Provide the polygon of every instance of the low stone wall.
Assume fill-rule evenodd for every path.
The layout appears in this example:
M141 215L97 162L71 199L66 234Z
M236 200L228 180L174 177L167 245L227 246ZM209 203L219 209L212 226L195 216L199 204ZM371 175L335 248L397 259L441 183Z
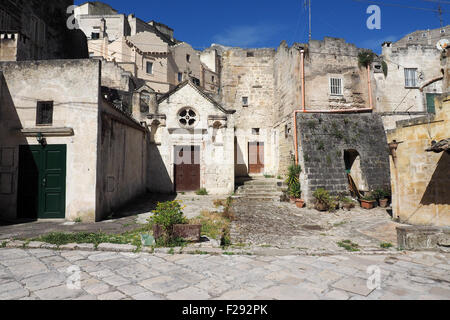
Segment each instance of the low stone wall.
M426 250L437 249L446 247L449 248L450 246L450 228L444 228L421 226L403 226L397 228L398 244L399 249L404 250Z

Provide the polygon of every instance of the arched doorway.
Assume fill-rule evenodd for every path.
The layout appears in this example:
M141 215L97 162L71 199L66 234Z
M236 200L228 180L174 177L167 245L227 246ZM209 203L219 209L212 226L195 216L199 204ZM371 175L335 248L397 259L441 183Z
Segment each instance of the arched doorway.
M367 181L364 176L362 172L361 165L361 159L360 155L358 151L353 149L349 149L344 151L344 156L345 166L347 174L350 174L355 184L359 191L369 192L369 190Z

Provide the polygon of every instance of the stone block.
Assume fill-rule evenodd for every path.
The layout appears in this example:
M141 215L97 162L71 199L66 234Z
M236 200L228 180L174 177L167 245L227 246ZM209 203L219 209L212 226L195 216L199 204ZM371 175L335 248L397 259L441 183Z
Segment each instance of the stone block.
M397 228L397 239L399 248L405 250L413 250L434 249L438 248L438 242L445 240L440 240L443 235L440 228L435 227L417 226L402 226Z
M173 228L173 236L176 238L182 238L188 241L197 242L201 241L200 240L201 234L201 225L183 225L179 224L181 225L174 225ZM153 227L153 231L155 239L159 239L160 238L164 235L164 231L162 227L159 225L154 225Z
M103 243L98 245L97 249L100 251L122 252L133 252L137 250L137 247L132 245L124 244L117 244L107 243Z

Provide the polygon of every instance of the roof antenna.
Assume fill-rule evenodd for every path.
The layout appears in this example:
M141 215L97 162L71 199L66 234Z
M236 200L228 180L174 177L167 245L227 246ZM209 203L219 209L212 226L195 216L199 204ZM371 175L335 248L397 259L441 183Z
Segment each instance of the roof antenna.
M311 41L312 37L312 30L311 19L312 21L311 14L311 0L308 0L309 4L308 3L309 11L309 41Z
M444 27L443 22L443 12L441 4L439 2L438 7L438 11L440 22L441 30Z

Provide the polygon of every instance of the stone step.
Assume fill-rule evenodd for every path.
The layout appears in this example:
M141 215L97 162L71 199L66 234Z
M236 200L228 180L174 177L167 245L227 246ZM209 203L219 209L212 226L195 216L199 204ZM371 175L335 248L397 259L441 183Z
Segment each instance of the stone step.
M254 198L263 199L267 199L265 198L271 199L275 198L279 200L282 198L282 195L272 194L243 194L241 195L236 195L248 199Z
M282 199L282 197L280 196L260 197L262 196L241 196L237 195L232 197L233 199L237 199L255 201L271 201L280 202Z
M266 180L250 180L244 182L243 185L248 186L246 185L252 186L261 185L265 185L282 186L286 184L282 181Z
M260 192L280 192L287 191L287 189L277 188L273 187L257 188L248 188L246 187L244 188L241 187L236 190L238 191L243 191Z

